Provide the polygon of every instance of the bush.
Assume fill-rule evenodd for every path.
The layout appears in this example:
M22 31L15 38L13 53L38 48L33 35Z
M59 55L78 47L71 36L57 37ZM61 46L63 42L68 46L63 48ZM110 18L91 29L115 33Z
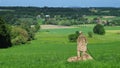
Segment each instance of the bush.
M28 40L30 41L35 39L35 28L30 28L30 30L28 32L29 39Z
M38 32L40 28L40 26L41 25L37 24L35 26L35 32Z
M79 35L79 31L76 31L75 34L70 34L68 37L69 41L72 42L76 42L77 39Z
M68 37L70 42L75 42L77 38L77 35L75 34L70 34Z
M75 32L78 37L79 35L79 31L77 31Z
M92 38L93 37L93 33L92 32L88 32L88 37Z
M34 38L36 30L35 26L33 27L31 27L31 25L28 21L24 21L23 24L22 22L20 26L21 28L26 30L28 34L28 39L29 41L34 40Z
M12 44L14 45L25 44L28 40L29 36L28 38L28 34L26 30L19 27L13 27L11 32Z
M72 25L70 21L68 20L62 20L58 22L59 25L66 26L71 26Z
M99 24L98 24L93 28L93 32L96 34L103 35L105 34L105 30L103 25Z
M0 18L0 48L4 48L11 47L12 46L11 42L10 31L11 31L9 27L11 26L8 26L2 18Z

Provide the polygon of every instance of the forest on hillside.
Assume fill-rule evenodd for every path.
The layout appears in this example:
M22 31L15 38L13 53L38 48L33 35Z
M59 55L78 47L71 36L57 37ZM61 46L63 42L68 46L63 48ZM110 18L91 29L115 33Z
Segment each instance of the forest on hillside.
M67 25L65 26L76 25L83 24L87 23L87 24L91 23L95 23L95 21L100 19L105 21L102 22L106 25L120 25L119 23L119 19L118 19L120 15L120 8L106 7L92 7L88 8L68 7L20 7L16 6L18 7L0 7L0 16L4 18L7 23L14 25L18 25L22 22L19 22L24 19L31 22L31 24L35 24L34 23L36 20L37 17L39 20L37 20L43 24L47 24L60 25ZM106 20L104 20L104 16L115 17L116 17L116 18L117 20L113 20L110 18ZM91 15L92 19L91 21L90 17Z
M52 18L54 15L68 16L72 16L73 17L77 15L77 16L86 15L99 15L114 16L120 16L120 8L116 8L110 7L112 8L108 7L97 7L83 8L77 8L73 7L75 8L69 7L64 8L66 7L0 7L0 15L11 14L12 14L19 17L20 16L34 16L38 15L42 13L46 15L51 15Z

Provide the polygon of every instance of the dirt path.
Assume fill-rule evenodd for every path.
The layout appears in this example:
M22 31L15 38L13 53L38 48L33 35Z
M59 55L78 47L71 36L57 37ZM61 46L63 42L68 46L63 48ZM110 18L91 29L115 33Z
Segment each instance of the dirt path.
M65 26L53 25L41 25L41 29L54 29L67 28L74 28L76 27L70 26Z

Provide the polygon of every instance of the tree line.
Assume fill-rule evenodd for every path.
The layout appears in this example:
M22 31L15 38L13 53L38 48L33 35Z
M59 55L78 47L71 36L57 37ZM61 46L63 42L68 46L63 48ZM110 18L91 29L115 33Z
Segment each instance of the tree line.
M41 21L42 19L42 24L46 24L61 25L66 25L68 26L73 25L77 25L87 23L87 24L92 23L94 23L94 19L92 20L87 20L89 19L84 17L87 16L95 16L93 15L101 17L104 16L120 16L120 8L106 7L99 7L95 8L97 7L84 8L68 7L64 8L66 7L0 7L0 14L7 22L8 23L13 25L14 23L14 25L18 24L18 25L20 24L20 20L18 19L23 18L31 18L36 19L36 16L40 15ZM106 21L108 22L104 24L106 25L120 25L119 22L119 20L115 20L111 21ZM49 15L49 19L48 16L46 19L46 15Z
M75 8L69 7L64 8L66 7L0 7L1 11L0 10L0 15L11 14L18 16L18 17L23 16L35 16L40 14L43 13L46 15L51 15L51 17L55 17L53 16L58 15L64 16L73 17L77 15L79 16L84 15L104 15L109 16L107 15L112 16L120 16L119 9L120 11L120 8L116 8L110 7L112 8L108 7L109 8L105 7L107 8L101 7L97 7L83 8L77 8L73 7Z

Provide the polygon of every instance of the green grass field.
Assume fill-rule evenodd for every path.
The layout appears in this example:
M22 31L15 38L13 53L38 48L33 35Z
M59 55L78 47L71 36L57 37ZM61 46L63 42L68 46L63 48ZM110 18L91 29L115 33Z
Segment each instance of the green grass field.
M119 16L114 17L113 15L113 17L109 16L102 16L101 20L111 20L109 21L114 20L119 20L120 18ZM98 16L92 15L94 16L86 16L86 18L90 19L88 20L93 20L95 18L100 17Z
M64 29L44 29L39 31L36 35L36 40L31 41L31 42L24 45L16 46L10 47L12 48L4 49L0 49L0 68L120 68L120 34L118 34L120 27L106 27L107 32L105 36L95 35L94 33L93 38L88 38L88 46L89 52L94 58L94 60L90 61L85 61L75 62L71 63L67 62L67 58L71 57L76 55L76 43L73 43L69 42L68 38L67 38L69 34L71 34L75 32L76 31L80 30L84 32L87 37L87 31L92 31L92 27L88 27L89 26L85 27L74 28Z

